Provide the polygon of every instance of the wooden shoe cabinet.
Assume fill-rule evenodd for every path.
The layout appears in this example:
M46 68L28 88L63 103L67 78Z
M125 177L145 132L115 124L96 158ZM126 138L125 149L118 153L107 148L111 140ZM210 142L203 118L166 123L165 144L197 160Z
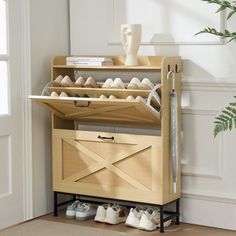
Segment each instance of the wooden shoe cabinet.
M63 91L71 96L67 98L58 98L47 96L29 96L32 100L40 103L52 112L52 132L53 192L58 193L68 193L80 196L100 197L98 199L109 199L151 204L163 206L175 200L177 208L179 207L181 170L180 162L181 154L181 115L180 111L181 91L181 61L180 57L139 56L139 66L131 67L124 66L124 58L120 56L113 57L114 66L101 67L81 66L66 66L66 56L57 56L52 60L51 76L52 82L58 75L74 77L75 72L79 71L106 72L127 72L132 75L132 73L156 73L160 78L161 87L159 92L161 99L160 116L142 102L137 100L126 100L127 95L148 97L150 90L106 89L99 88L53 87L48 88L49 92L55 91L59 93ZM178 100L178 152L179 164L176 193L173 189L171 153L170 106L170 95L173 83L171 79L167 79L168 71L173 71L175 77L174 81ZM114 133L74 130L75 121L79 124L151 129L160 129L160 136L119 133ZM98 98L101 94L118 96L118 100L102 100ZM88 94L89 98L78 97L77 94ZM177 209L174 215L178 221L179 213ZM161 225L163 232L163 221Z

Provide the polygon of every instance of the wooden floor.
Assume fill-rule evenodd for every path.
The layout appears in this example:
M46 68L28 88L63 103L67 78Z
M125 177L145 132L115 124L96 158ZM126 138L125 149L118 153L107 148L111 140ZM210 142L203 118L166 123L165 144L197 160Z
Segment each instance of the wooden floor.
M158 231L152 232L147 232L127 227L123 224L115 225L110 225L101 223L97 223L92 220L80 222L81 221L71 220L65 219L65 214L63 210L61 213L60 211L58 217L54 217L52 214L40 217L40 219L46 220L48 221L59 222L69 224L79 225L83 226L96 228L101 229L105 229L105 230L118 232L127 233L130 235L142 236L153 235L160 235ZM232 231L214 228L208 227L189 224L182 223L179 225L172 225L169 227L165 229L165 234L161 234L162 235L169 236L169 235L174 236L229 236L236 236L236 231Z

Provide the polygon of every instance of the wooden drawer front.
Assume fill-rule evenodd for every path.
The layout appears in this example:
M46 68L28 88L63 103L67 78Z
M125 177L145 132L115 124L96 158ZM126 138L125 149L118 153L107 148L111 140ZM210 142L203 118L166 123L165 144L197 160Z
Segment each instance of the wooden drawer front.
M59 117L65 120L75 120L85 124L90 124L105 125L126 127L151 128L160 128L160 116L149 107L142 102L137 100L117 99L114 100L110 99L105 100L96 98L92 98L60 97L61 98L46 96L29 96L32 100L39 103L54 114Z
M57 130L53 130L53 185L54 191L69 192L79 194L104 197L143 202L160 203L162 200L161 157L160 159L161 143L161 138L150 136L134 135L111 133L106 133L79 131ZM110 138L113 137L115 140L99 139L98 136Z

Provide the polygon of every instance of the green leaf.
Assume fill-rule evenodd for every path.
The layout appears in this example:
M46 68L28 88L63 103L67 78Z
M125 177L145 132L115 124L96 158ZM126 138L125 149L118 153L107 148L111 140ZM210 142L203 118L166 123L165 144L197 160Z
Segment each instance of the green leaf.
M233 119L235 128L236 128L236 118Z
M217 121L212 122L216 124L221 124L223 122Z
M225 10L226 8L227 7L223 5L215 12L218 13Z
M230 112L233 114L231 115L236 115L236 108L235 108L231 106L227 106L225 109Z
M225 122L225 119L224 119L220 117L216 117L215 119L221 121L221 122Z
M219 6L216 12L217 13L221 12L227 9L229 9L229 13L227 16L227 20L229 20L236 12L236 3L234 0L233 2L225 0L201 0L208 3L209 4L215 4ZM236 32L231 32L228 30L226 30L222 32L216 30L216 29L208 27L207 27L195 34L195 36L204 33L211 34L222 38L223 39L227 39L226 44L231 43L229 42L235 41L236 43Z
M226 106L217 117L215 117L214 125L215 123L214 132L214 137L216 137L219 133L224 131L231 130L234 128L232 127L236 128L236 106L235 108L236 103L230 103L230 105ZM236 97L236 96L234 97L235 99Z
M223 114L220 114L219 117L223 119L224 119L224 121L228 120L229 118L229 117Z
M236 12L236 11L232 11L228 14L227 19L228 21Z
M214 129L214 137L216 137L219 133L223 131L224 129L222 125L216 125Z
M227 116L232 117L234 115L226 110L224 110L221 112L227 115Z
M229 122L229 129L231 132L233 125L233 119L230 119Z

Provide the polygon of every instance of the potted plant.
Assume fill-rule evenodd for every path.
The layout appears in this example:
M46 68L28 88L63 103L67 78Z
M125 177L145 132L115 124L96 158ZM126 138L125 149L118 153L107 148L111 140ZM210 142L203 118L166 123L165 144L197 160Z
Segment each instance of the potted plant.
M215 137L221 132L228 130L232 130L233 127L236 128L236 101L228 104L215 119L214 136ZM219 9L215 12L218 13L222 11L228 10L227 19L228 21L236 12L236 1L230 2L231 1L221 0L201 0L208 3L209 4L215 4L219 5ZM222 38L223 39L227 39L227 43L234 41L236 42L236 32L230 32L230 31L226 29L222 32L218 31L215 28L207 27L202 30L196 34L196 35L204 33L215 35ZM236 98L236 96L233 97Z

